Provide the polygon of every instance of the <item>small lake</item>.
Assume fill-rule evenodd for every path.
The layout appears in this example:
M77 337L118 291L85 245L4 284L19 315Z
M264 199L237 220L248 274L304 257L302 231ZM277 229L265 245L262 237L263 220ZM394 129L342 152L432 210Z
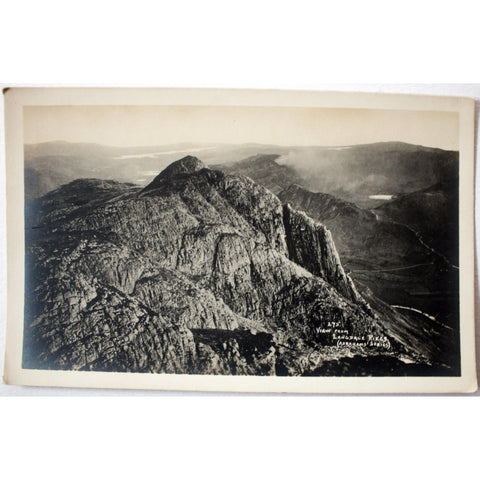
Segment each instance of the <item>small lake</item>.
M382 195L370 195L369 198L375 200L391 200L393 197L393 195L386 195L380 194Z
M194 153L209 150L216 149L215 145L210 147L202 147L189 149L175 150L163 151L143 153L136 153L132 154L120 155L112 158L116 160L134 159L151 158L155 158L164 155L180 154L189 153Z

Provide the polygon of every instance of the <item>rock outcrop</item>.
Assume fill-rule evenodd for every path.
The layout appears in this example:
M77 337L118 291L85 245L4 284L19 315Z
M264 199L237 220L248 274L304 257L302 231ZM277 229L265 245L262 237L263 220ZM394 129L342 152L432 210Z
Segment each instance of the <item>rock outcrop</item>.
M313 274L322 278L335 287L345 298L358 303L362 301L361 297L357 291L350 277L346 275L342 265L330 232L325 226L313 220L304 213L294 209L287 203L284 207L284 220L290 259L307 269Z

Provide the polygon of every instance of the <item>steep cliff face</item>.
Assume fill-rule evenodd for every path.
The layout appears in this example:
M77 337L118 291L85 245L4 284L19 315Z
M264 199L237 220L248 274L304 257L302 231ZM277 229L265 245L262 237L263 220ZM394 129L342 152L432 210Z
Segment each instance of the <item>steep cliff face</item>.
M308 269L311 273L324 279L332 285L346 298L358 303L362 301L361 297L357 291L350 277L346 275L342 265L330 232L326 227L312 219L302 212L295 211L288 203L284 208L284 219L290 259L296 263Z
M326 360L355 352L360 355L393 354L396 350L411 354L409 347L390 337L385 323L360 296L342 267L330 234L324 227L288 206L284 207L276 196L250 179L207 169L195 157L187 157L171 165L142 190L130 185L89 180L72 182L47 195L27 212L27 268L24 363L25 368L82 369L114 371L267 375L300 375L310 371Z

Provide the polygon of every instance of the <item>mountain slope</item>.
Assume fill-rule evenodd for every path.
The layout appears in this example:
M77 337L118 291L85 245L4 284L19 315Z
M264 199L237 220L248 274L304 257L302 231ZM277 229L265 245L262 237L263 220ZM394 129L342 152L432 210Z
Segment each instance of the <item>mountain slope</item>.
M295 207L304 211L311 217L321 222L331 231L343 262L350 270L365 268L366 263L376 268L392 268L405 266L406 262L411 264L422 263L430 263L433 259L430 251L423 247L413 233L408 229L380 219L373 211L362 209L351 203L336 198L328 194L311 192L295 183L280 192L278 196L283 203L289 202Z
M287 166L278 164L277 161L281 156L278 154L257 154L231 164L212 165L212 168L217 168L228 174L246 175L258 183L264 186L274 193L277 194L293 182L300 179L294 168Z
M63 186L30 205L26 217L26 296L24 368L260 375L299 375L311 373L324 362L354 355L376 357L402 356L426 369L444 369L438 355L419 340L418 331L411 327L407 318L385 305L379 314L364 300L344 271L332 240L325 228L294 209L283 205L275 195L249 179L208 169L195 157L186 157L171 165L143 189L127 184L98 180L79 180ZM408 370L407 363L394 374L405 374ZM362 370L352 374L375 374Z
M399 161L406 161L398 176L391 177L405 187L405 181L414 173L418 172L417 184L426 184L442 177L442 182L419 192L415 192L386 203L373 211L326 193L313 192L304 187L314 180L315 172L323 167L318 157L319 165L313 167L312 179L304 178L283 188L278 194L281 201L306 212L309 216L325 225L330 231L345 268L350 274L361 292L371 291L389 305L395 305L419 329L424 342L435 342L445 345L440 349L444 352L458 352L459 306L458 272L451 264L454 255L448 255L449 248L456 252L457 238L452 238L458 230L458 213L454 212L458 199L455 187L458 176L458 158L456 153L399 144L375 145L353 147L339 150L338 159L347 159L354 152L376 150L377 154L371 161L361 155L359 162L374 165L378 169L384 168L384 173L391 171L396 172ZM279 159L275 159L270 165L270 175L257 176L255 166L251 165L245 173L266 186L274 184L282 166L278 165ZM337 175L337 165L331 165L332 172L325 171L326 178ZM425 322L432 324L430 317L437 319L427 330L423 328ZM389 163L389 150L394 152L392 164ZM425 164L417 165L421 158L428 158ZM406 159L406 154L415 154L412 160ZM339 172L343 171L345 167L340 161ZM232 172L236 168L234 164L229 166ZM350 177L346 173L345 182Z
M459 245L458 232L459 228L458 195L458 183L454 176L453 181L438 183L426 189L397 197L393 200L385 203L375 209L376 214L388 220L407 225L418 233L424 242L448 259L453 265L458 265Z

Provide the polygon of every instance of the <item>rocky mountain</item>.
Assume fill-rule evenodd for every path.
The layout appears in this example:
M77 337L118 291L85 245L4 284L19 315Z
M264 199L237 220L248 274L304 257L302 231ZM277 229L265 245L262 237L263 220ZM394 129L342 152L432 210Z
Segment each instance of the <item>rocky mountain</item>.
M241 171L269 188L281 178L275 188L281 201L305 212L312 218L326 226L330 231L345 268L361 292L370 291L376 296L391 305L396 305L417 324L430 323L429 317L436 319L437 325L428 326L440 342L450 346L451 351L458 351L459 303L458 270L455 266L458 255L458 159L456 153L422 148L401 144L380 144L369 146L358 146L355 151L393 152L392 168L387 157L374 156L371 161L361 156L359 162L367 164L367 170L375 167L384 176L390 171L397 171L395 164L405 160L404 173L391 177L397 179L405 188L409 166L420 173L416 181L423 185L442 179L442 181L422 190L404 195L399 195L392 201L373 200L373 204L383 203L376 209L363 208L354 203L327 193L308 190L309 178L291 175L292 183L288 184L288 176L279 176L285 165L279 165L282 157L269 160L270 173L258 174L262 169L262 157L255 159L261 166L255 167L253 160L220 167L232 172ZM416 165L421 158L426 158L426 164ZM413 154L413 159L408 160L401 155ZM334 172L325 172L327 177L338 174ZM313 179L316 171L313 167Z
M66 184L28 205L26 212L26 294L23 368L245 375L298 375L321 374L340 374L336 362L368 357L371 361L350 369L348 375L375 375L375 364L395 365L392 376L412 373L412 365L425 374L456 374L455 366L444 359L442 347L422 336L421 331L409 318L375 298L371 292L361 295L344 269L328 229L286 203L250 179L206 168L197 158L188 156L168 166L145 188L113 181L82 179Z

